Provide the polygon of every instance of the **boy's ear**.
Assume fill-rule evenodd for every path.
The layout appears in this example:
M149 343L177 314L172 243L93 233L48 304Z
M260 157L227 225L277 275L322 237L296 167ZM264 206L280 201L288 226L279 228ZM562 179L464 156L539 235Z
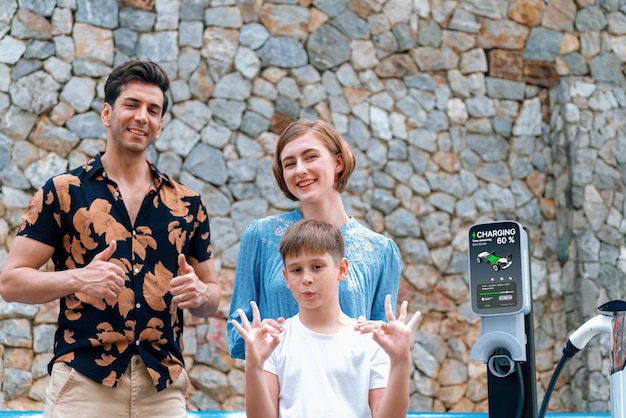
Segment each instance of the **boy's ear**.
M282 269L282 273L286 283L286 285L290 290L290 282L287 275L287 271L286 268L283 267Z
M338 277L338 281L343 281L347 278L349 269L349 263L347 259L343 258L339 261L338 266L338 271L339 269Z

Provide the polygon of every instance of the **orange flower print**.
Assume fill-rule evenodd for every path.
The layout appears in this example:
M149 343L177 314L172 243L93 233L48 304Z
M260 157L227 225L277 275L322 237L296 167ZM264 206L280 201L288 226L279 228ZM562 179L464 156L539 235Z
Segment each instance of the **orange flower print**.
M71 205L71 196L69 192L70 186L80 187L81 183L79 178L74 175L68 174L64 174L57 176L52 179L54 185L59 199L59 205L62 212L68 213L70 209Z
M146 260L146 251L148 247L157 250L157 244L156 240L152 237L152 231L149 227L145 226L140 226L136 228L136 235L133 236L133 241L132 245L133 249L133 253L142 260Z
M69 320L71 321L75 321L79 320L82 316L82 313L78 311L70 310L66 310L64 313L65 317Z
M149 367L146 367L148 372L151 377L153 381L157 381L161 378L161 374L160 372Z
M116 372L112 371L111 372L104 380L103 378L102 384L109 387L113 387L117 385L118 382L119 384L119 380L116 376Z
M111 207L110 203L103 199L95 199L90 206L88 210L88 216L91 221L95 232L99 235L104 235L107 243L113 240L123 240L129 238L129 233L127 229L112 216L110 215Z
M98 236L104 236L106 242L110 242L113 240L126 240L130 235L126 228L114 219L110 214L111 205L103 199L97 199L92 202L89 208L81 208L77 210L73 218L73 223L75 230L79 237L63 236L63 243L65 250L70 253L74 261L73 265L68 265L68 267L82 266L86 264L83 257L87 250L94 250L98 245L93 236L92 229Z
M63 337L64 341L68 344L72 344L76 342L75 338L74 337L74 332L70 330L64 330Z
M104 299L95 297L81 292L77 292L76 294L75 292L75 297L85 304L88 304L92 306L101 311L104 311L106 307L106 304Z
M129 343L124 334L119 332L114 331L112 326L109 322L105 322L98 324L97 329L101 332L96 333L97 339L90 338L91 346L102 346L106 351L110 351L114 345L117 349L117 353L121 353L127 348Z
M37 220L42 210L43 206L43 190L39 189L34 196L31 202L24 212L22 216L22 224L20 230L24 229L25 225L33 225Z
M103 367L109 366L111 364L116 360L116 357L110 354L103 353L100 358L101 359L95 359L95 363L100 366ZM113 371L111 374L114 375ZM110 379L111 375L109 375Z
M77 265L85 265L84 256L87 251L83 245L81 245L81 240L72 239L72 237L68 235L64 235L62 240L64 248L70 255L66 261L66 266L69 268L76 268Z
M198 210L196 214L196 222L201 223L205 222L205 221L208 217L206 213L202 208L204 205L203 203L203 205L198 207Z
M127 340L130 341L135 341L135 321L131 320L129 320L125 322L125 324L126 328L124 332Z
M71 321L75 321L81 318L82 316L81 310L84 308L80 300L78 300L75 296L71 295L65 298L65 301L67 309L63 312L66 318Z
M164 311L166 308L166 304L163 296L171 290L170 281L173 277L172 273L168 270L165 267L161 262L158 262L155 267L155 271L146 273L144 277L143 293L148 304L152 309L159 311Z
M135 294L133 290L124 286L119 294L117 299L119 311L124 318L127 318L129 312L134 308L135 304Z
M173 221L168 224L168 238L169 242L175 245L177 252L181 254L184 244L187 240L187 234L180 226L180 222L176 221Z
M140 333L139 338L140 341L145 341L150 342L155 349L158 350L167 343L167 339L163 337L163 333L161 330L164 326L163 322L157 318L152 318L148 323L147 327Z
M189 212L190 203L184 198L189 197L196 196L197 194L191 190L181 185L175 185L175 192L173 193L169 192L165 194L165 188L161 188L161 192L160 194L161 200L169 210L172 216L177 217L183 217L189 223L193 218Z
M75 353L73 352L69 352L71 353L68 353L58 357L56 361L59 362L65 362L69 363L73 361L75 357Z
M76 245L81 245L87 249L92 249L96 248L97 244L92 236L91 228L92 222L88 209L80 208L82 209L77 210L73 218L73 223L76 232L80 237Z

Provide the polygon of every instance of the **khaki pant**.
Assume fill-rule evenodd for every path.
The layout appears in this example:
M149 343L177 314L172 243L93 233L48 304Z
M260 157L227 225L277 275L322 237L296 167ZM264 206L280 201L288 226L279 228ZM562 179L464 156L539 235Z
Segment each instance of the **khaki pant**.
M117 388L110 388L91 380L64 363L60 362L53 365L43 418L156 418L160 417L175 418L187 418L185 395L189 382L187 373L184 369L177 381L161 392L157 392L152 380L140 356L134 355Z

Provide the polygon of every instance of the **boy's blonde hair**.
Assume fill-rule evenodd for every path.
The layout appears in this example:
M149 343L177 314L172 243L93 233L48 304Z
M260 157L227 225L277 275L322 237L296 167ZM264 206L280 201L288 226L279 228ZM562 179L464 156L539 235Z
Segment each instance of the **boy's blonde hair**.
M285 146L289 143L310 132L323 143L332 155L341 155L343 160L343 170L336 175L334 186L339 192L343 192L356 165L356 159L348 143L332 125L322 120L311 121L311 120L302 119L291 123L281 134L277 142L272 163L273 172L278 185L286 197L293 201L298 200L289 190L284 180L284 176L281 155Z
M284 264L287 257L293 257L301 255L305 253L319 255L329 253L336 264L344 257L345 246L343 237L337 227L322 220L316 219L305 219L297 222L287 230L280 241L279 250L281 256Z

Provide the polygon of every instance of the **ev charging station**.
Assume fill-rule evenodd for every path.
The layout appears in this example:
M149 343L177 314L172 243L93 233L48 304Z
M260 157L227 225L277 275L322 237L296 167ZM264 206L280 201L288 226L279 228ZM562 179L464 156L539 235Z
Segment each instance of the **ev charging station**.
M487 365L489 418L536 418L536 393L531 284L530 271L530 255L528 234L525 228L517 222L508 220L473 225L469 230L469 278L471 307L474 314L481 317L482 334L471 350L471 357Z

